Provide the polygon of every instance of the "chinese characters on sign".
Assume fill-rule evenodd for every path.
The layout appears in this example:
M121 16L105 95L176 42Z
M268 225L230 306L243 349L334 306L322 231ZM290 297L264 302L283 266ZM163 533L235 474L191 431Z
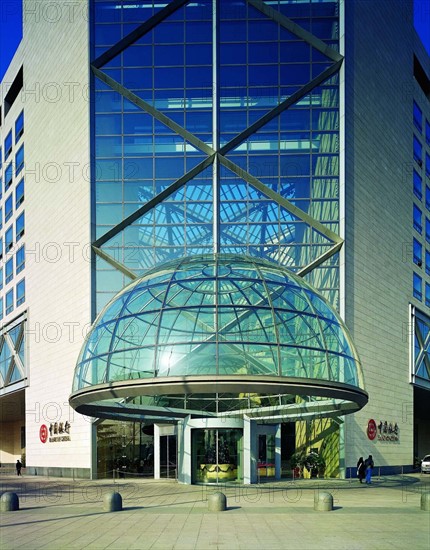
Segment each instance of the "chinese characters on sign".
M375 420L370 419L368 423L367 430L367 435L370 440L374 440L376 437L378 442L379 441L395 442L399 441L399 427L397 423L390 422L381 420L377 426Z
M50 423L49 428L49 438L48 437L48 428L44 423L40 428L39 435L42 443L46 443L49 440L49 442L56 442L69 441L71 440L70 435L71 425L69 421L64 422L60 422Z

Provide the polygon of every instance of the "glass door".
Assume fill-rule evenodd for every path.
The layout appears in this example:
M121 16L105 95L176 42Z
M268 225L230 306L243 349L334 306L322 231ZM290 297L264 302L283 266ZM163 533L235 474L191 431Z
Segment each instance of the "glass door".
M238 429L194 429L192 435L192 453L193 483L221 483L235 481L243 478L242 469L242 430Z

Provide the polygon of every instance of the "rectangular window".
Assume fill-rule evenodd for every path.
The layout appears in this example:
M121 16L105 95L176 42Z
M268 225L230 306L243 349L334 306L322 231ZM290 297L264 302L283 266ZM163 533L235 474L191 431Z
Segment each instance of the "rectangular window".
M1 267L0 270L0 290L3 289L3 267Z
M420 108L414 100L413 105L413 119L415 127L419 130L420 133L422 133L422 112Z
M425 131L426 137L426 142L429 147L430 145L430 122L426 120L426 133Z
M0 229L2 229L3 225L3 210L4 209L0 208Z
M430 284L426 282L425 285L425 303L427 307L430 307Z
M6 199L5 204L5 222L6 222L12 217L13 213L13 199L12 194Z
M25 279L23 279L17 284L16 289L16 305L18 306L22 304L25 300Z
M16 187L15 194L15 207L17 210L22 203L23 203L24 199L24 179L21 179L21 180ZM430 194L429 196L429 205L430 203ZM429 191L430 193L430 189L429 187Z
M430 243L430 221L426 216L425 223L425 235L426 241Z
M3 161L2 156L2 148L0 145L0 169L1 169Z
M15 143L17 143L24 132L24 111L22 111L16 120L15 125Z
M3 319L3 298L0 298L0 320Z
M5 253L7 254L9 251L13 246L13 226L12 226L7 229L5 236Z
M24 167L24 145L22 145L15 155L15 176L17 176L21 171Z
M422 234L422 212L414 203L413 208L413 226L416 231L420 234Z
M420 267L422 266L422 246L420 242L416 239L414 237L413 242L413 262Z
M421 300L422 300L422 279L418 274L414 273L413 274L413 295L416 299Z
M16 241L18 242L23 236L25 232L25 216L24 211L16 220ZM430 228L429 231L430 233Z
M25 267L25 244L18 249L18 250L15 257L15 266L16 274L20 273Z
M429 211L430 209L430 187L426 185L425 197L426 207Z
M6 277L5 283L8 284L13 278L13 258L10 258L6 263L5 273Z
M6 295L6 315L12 312L14 307L14 300L13 289L11 289Z
M5 141L4 140L5 162L7 158L8 158L12 151L12 129L7 135Z
M2 178L0 175L0 199L2 198L3 194L3 185Z
M3 238L0 238L0 261L3 257Z
M430 275L430 252L426 250L425 257L425 271L427 275Z
M12 183L13 177L13 168L12 163L10 163L5 170L5 190L9 188Z
M425 171L427 177L430 179L430 156L427 152L426 154Z
M413 173L413 191L416 196L421 200L422 198L422 179L420 175L414 170Z
M416 136L414 136L413 143L413 154L414 160L419 164L417 165L422 166L422 145Z

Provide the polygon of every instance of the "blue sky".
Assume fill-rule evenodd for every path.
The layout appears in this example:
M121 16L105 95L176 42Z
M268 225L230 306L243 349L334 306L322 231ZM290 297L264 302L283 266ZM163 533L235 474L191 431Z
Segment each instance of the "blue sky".
M22 38L22 0L0 0L0 80L2 79L7 68Z
M22 0L0 0L0 80L2 79L5 72L22 37ZM430 56L430 0L415 0L415 26Z

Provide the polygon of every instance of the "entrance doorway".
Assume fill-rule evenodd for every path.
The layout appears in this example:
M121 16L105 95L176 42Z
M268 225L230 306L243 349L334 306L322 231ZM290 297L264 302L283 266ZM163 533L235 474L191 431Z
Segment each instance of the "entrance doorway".
M177 435L161 435L160 438L160 478L177 478Z
M242 430L238 429L192 429L192 483L220 483L236 481L243 479L242 459Z

